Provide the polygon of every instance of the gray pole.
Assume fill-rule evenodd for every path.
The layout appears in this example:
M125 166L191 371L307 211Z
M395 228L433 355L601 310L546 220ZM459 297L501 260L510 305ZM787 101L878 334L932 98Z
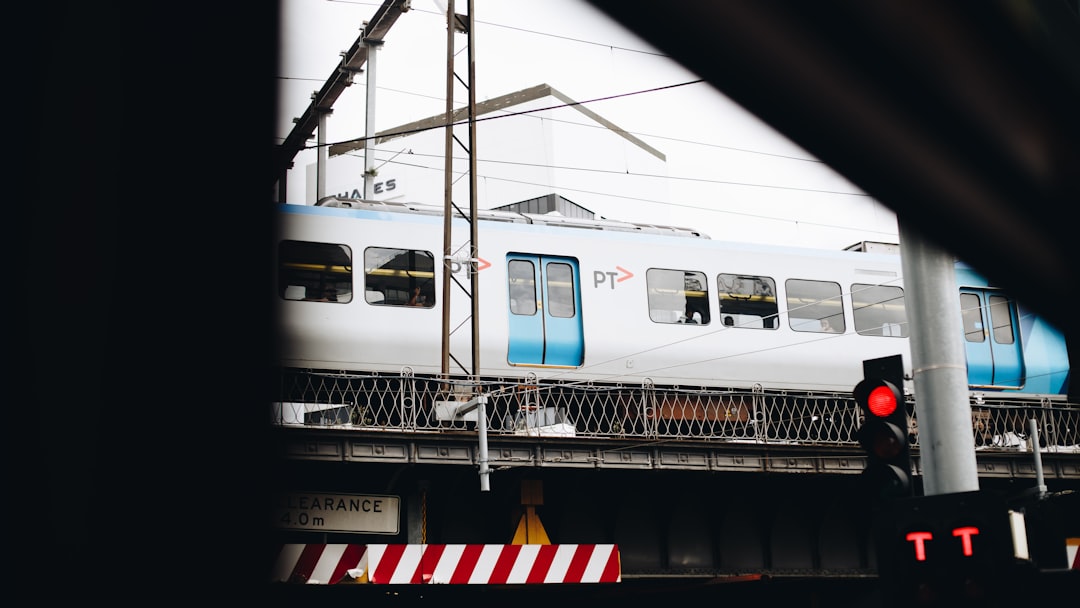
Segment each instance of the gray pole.
M374 170L375 115L377 51L382 42L365 38L365 44L368 50L367 65L365 140L364 144L365 150L364 199L369 200L374 199Z
M316 185L316 194L314 203L325 197L326 185L326 175L328 159L328 148L326 144L326 132L327 118L333 112L329 111L319 111L318 116L317 163L316 170L317 174Z
M1045 483L1039 443L1038 423L1034 417L1029 420L1029 434L1036 473L1036 490L1040 498L1047 493L1047 487Z
M907 317L908 321L919 440L919 452L924 478L924 495L931 495L975 491L979 489L970 404L968 394L966 359L953 256L925 240L898 218Z
M487 394L480 394L477 398L477 426L479 441L479 461L480 489L485 492L490 491L490 473L487 434L487 412L486 408L487 398Z

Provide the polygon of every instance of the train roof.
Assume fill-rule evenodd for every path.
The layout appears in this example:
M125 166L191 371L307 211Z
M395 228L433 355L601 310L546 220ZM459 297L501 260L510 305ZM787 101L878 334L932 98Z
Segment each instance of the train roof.
M857 256L869 264L881 263L896 264L897 254L876 248L836 250L738 241L717 241L700 231L683 227L603 219L574 218L557 215L537 214L499 210L477 210L477 220L529 227L560 229L591 230L613 236L687 239L686 242L741 251L804 257L841 259ZM282 211L290 213L339 215L346 216L369 213L381 215L383 219L394 219L383 214L391 214L417 218L442 218L443 206L411 202L389 201L375 201L334 196L327 196L313 205L282 205ZM455 214L458 219L466 219L458 209Z
M707 234L690 228L650 223L628 222L618 220L578 218L547 214L538 214L497 210L477 210L477 218L481 220L555 226L584 229L627 232L710 239ZM322 199L315 204L320 207L342 208L436 216L443 217L444 210L442 206L408 202L388 201L374 201L330 196Z

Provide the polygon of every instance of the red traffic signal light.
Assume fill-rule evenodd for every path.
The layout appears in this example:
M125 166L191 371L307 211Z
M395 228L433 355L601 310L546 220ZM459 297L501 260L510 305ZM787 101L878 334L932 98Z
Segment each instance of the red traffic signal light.
M880 498L897 498L911 495L912 478L908 436L907 415L902 391L903 371L901 359L899 355L864 362L864 379L855 386L852 393L863 417L863 423L858 432L857 439L867 453L867 463L863 476L869 492Z
M883 381L881 383L873 387L870 391L867 398L867 406L870 413L881 418L887 418L895 412L898 406L898 396L896 388L887 382Z
M866 378L858 383L853 391L853 396L858 404L863 408L865 412L878 419L889 419L896 415L903 403L903 396L898 387L886 379L876 378Z

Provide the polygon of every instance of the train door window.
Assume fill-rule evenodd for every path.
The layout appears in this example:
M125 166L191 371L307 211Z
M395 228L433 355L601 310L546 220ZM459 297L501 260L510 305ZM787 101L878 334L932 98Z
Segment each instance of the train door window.
M348 246L340 244L287 240L282 240L278 247L278 294L282 299L292 300L349 303L352 298L352 252Z
M766 329L777 329L778 310L774 278L760 276L732 274L718 274L717 285L721 318L724 325L728 327Z
M853 317L856 332L862 335L881 336L908 337L908 330L903 289L899 287L867 284L853 284L851 290Z
M707 279L703 273L694 271L658 269L649 269L646 275L650 320L659 323L675 323L707 325L710 321L708 288Z
M997 344L1013 344L1014 338L1011 309L1008 299L1001 296L991 295L989 298L990 306L989 310L994 340Z
M983 342L985 338L982 316L981 303L978 295L970 293L960 293L962 321L965 338L966 342Z
M575 315L575 297L573 285L573 271L569 264L558 262L547 262L545 277L547 282L547 297L548 311L553 317L570 318Z
M376 305L407 306L430 308L435 305L435 290L434 257L431 252L419 250L377 247L370 247L365 250L364 259L365 285L365 298L368 303Z
M790 327L797 331L833 333L843 333L846 328L842 304L841 290L838 283L812 280L790 279L785 282Z
M512 314L521 315L535 315L537 311L537 299L535 278L536 274L534 265L531 261L523 260L510 260L508 266L508 273L510 308Z

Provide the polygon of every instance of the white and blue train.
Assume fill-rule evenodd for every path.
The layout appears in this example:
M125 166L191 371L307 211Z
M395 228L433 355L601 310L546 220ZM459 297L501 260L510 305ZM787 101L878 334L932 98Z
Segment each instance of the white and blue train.
M454 358L449 374L468 375L474 370L471 325L474 312L479 332L476 368L478 377L693 387L848 392L862 377L862 360L902 354L909 377L911 362L899 252L813 250L717 241L689 229L494 211L478 211L475 308L470 295L469 226L464 218L454 218L449 249L444 247L443 207L330 198L315 206L282 205L276 248L276 295L280 324L280 364L286 368L436 375L443 370L445 347ZM1064 400L1069 388L1069 354L1062 334L970 269L959 263L957 278L971 390L1007 398ZM451 272L448 318L444 332L444 272Z

